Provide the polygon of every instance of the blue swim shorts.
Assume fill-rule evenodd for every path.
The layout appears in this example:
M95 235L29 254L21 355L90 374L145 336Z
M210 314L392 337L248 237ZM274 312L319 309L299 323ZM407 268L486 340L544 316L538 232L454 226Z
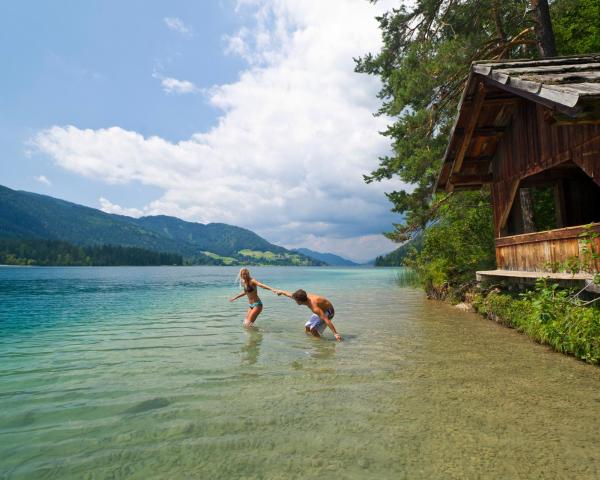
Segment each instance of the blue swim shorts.
M305 323L305 328L307 328L310 330L314 330L316 329L321 335L326 327L325 321L324 323L319 316L315 314L313 314L309 320Z

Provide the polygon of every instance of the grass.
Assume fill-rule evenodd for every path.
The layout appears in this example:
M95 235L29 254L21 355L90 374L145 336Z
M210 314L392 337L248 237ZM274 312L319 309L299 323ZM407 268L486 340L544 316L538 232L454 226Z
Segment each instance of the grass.
M420 287L421 283L420 279L418 275L414 270L404 267L397 273L396 278L396 284L400 287L404 288L411 287Z
M237 259L236 259L232 257L226 257L207 251L203 251L202 253L209 257L217 260L221 260L226 265L233 265L238 263Z

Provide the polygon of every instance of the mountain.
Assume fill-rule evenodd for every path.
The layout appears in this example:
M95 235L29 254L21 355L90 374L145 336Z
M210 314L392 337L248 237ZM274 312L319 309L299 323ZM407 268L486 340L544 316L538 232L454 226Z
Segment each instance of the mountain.
M324 265L322 262L273 244L247 229L220 223L203 224L191 222L168 216L151 216L139 218L110 214L98 210L40 194L13 190L0 185L0 238L29 238L49 240L59 240L82 246L107 245L117 245L142 248L153 251L180 254L188 263L233 265L244 264L293 265Z
M422 246L422 235L418 234L417 236L402 244L399 248L385 255L379 256L375 259L375 267L388 266L400 266L404 265L404 260L407 255L414 251L419 251Z
M297 252L311 258L325 263L332 266L357 266L358 264L352 261L331 253L324 253L318 252L305 248L300 248L292 250L295 252Z

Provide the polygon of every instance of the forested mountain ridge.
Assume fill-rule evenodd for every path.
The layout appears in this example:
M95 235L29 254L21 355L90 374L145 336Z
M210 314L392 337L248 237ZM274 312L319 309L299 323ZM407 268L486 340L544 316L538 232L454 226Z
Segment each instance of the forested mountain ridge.
M357 263L335 254L318 252L305 248L298 248L293 250L294 251L319 261L325 262L327 264L331 266L357 266Z
M181 255L187 263L202 264L221 264L234 265L243 263L289 265L321 265L321 262L273 244L247 229L220 223L203 224L191 222L168 216L152 216L137 218L106 213L99 210L44 195L14 190L0 185L0 238L59 240L82 246L113 245L142 248L158 252L167 252Z

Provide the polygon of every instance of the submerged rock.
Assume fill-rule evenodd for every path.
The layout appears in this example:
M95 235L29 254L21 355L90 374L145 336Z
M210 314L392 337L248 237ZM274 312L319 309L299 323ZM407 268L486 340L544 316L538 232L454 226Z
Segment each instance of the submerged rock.
M133 414L142 413L151 410L166 407L171 403L165 398L159 397L157 398L151 399L140 402L124 412L124 413L129 414Z
M464 302L462 302L455 305L453 306L456 308L462 311L468 312L473 311L473 309L472 305Z

